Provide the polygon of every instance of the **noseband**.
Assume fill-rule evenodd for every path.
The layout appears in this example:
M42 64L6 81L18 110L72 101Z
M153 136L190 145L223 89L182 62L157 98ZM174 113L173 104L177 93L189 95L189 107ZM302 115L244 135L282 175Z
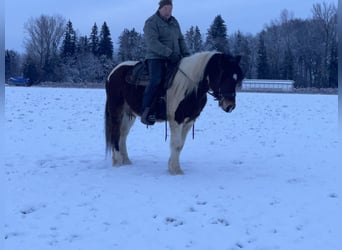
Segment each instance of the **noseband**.
M236 93L235 92L233 93L230 92L224 93L221 92L221 89L217 90L219 91L208 91L208 95L209 94L214 97L216 101L219 101L225 98L234 98L236 97Z
M212 90L211 92L209 87L208 94L209 94L214 97L215 100L221 102L223 99L228 98L235 98L236 96L235 90L234 92L222 92L220 86L218 90ZM224 71L220 70L218 79L221 81L223 73L223 72ZM208 84L209 86L209 82L208 80Z

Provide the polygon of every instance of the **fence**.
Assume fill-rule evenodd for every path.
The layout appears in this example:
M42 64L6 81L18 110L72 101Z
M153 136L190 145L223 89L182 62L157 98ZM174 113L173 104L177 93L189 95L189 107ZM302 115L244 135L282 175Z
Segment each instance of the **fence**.
M270 91L279 92L277 91L284 92L292 92L294 87L294 81L292 80L279 80L259 79L246 79L242 81L242 86L241 90L246 91Z

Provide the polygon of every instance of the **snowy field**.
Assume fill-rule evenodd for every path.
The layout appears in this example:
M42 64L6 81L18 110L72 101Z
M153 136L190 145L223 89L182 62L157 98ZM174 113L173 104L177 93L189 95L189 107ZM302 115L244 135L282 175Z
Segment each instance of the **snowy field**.
M238 93L236 109L230 114L223 113L211 98L195 125L195 140L189 135L181 156L181 162L185 175L179 176L168 176L169 137L165 143L165 125L161 123L147 129L137 120L128 138L128 149L133 165L127 167L115 168L111 166L111 159L105 155L103 112L106 92L102 89L74 89L5 87L5 155L4 160L5 188L5 250L46 250L50 249L67 250L134 250L138 249L157 250L169 249L220 250L341 250L342 171L338 161L337 110L338 96L331 95Z

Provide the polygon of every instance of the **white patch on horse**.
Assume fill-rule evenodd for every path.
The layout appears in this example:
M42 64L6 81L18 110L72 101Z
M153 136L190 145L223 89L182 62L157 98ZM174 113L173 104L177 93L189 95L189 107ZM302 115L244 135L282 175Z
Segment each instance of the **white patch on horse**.
M168 170L170 174L174 175L183 174L183 172L180 167L180 162L179 160L180 154L183 148L186 138L186 137L194 122L195 121L190 121L186 120L183 124L179 124L175 121L169 121L171 132L171 139L170 144L171 154L168 163Z

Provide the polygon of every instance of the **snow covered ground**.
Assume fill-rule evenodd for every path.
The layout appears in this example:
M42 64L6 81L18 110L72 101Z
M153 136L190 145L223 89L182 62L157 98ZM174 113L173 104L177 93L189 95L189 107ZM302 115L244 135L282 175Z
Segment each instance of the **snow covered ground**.
M165 142L165 127L163 123L147 128L137 121L128 137L128 149L133 165L119 168L112 168L110 158L105 156L103 112L104 114L105 93L103 89L86 89L30 88L6 87L5 114L5 155L4 159L5 193L5 210L4 241L6 250L46 250L50 249L81 250L133 250L137 249L160 250L164 249L227 250L249 249L258 250L341 250L342 172L338 158L339 149L337 131L337 95L238 93L236 109L230 114L223 113L211 98L195 125L195 140L189 135L181 157L181 162L185 176L171 176L166 172L169 153L169 139Z

